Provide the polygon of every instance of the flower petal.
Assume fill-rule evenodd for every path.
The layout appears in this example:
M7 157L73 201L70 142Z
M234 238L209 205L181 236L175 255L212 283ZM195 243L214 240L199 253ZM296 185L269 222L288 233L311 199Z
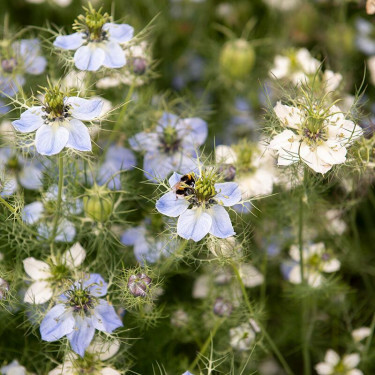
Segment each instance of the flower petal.
M24 302L32 304L42 304L48 301L52 298L53 292L49 282L45 281L36 281L31 284L27 290L24 297Z
M38 201L37 201L24 206L22 213L22 220L28 224L32 225L33 224L37 222L41 217L43 213L44 209L43 203Z
M40 327L40 331L42 340L47 341L54 341L58 340L62 337L72 332L74 328L75 322L74 318L70 310L67 311L64 304L58 304L51 309L46 315L41 323Z
M87 127L79 120L75 119L71 119L69 122L69 125L63 126L68 129L69 133L69 137L68 141L65 146L80 151L91 151L92 149L91 144L91 140L89 132Z
M49 265L45 262L36 259L32 257L29 257L23 260L23 264L25 271L29 277L30 276L33 280L43 280L47 279L52 276L51 275L51 270Z
M42 187L43 185L42 178L43 180L43 173L40 166L33 161L28 161L24 163L23 167L18 176L20 183L24 188L32 190L36 190Z
M58 36L54 42L53 45L60 48L68 50L75 50L81 46L84 42L85 41L84 37L84 33L80 32L78 32L68 35Z
M88 288L91 294L96 297L100 297L103 296L107 294L107 289L108 285L104 280L100 274L96 274L92 273L94 274L90 274L88 278L84 279L82 284L84 288Z
M186 211L189 205L188 201L183 198L178 198L174 192L170 191L162 196L156 203L156 209L161 213L167 216L172 217L177 217Z
M177 224L177 231L178 235L185 239L191 239L196 242L200 241L210 231L212 224L212 219L210 215L202 210L203 209L197 208L199 209L187 209L179 218Z
M49 126L51 125L42 125L36 132L35 142L36 148L39 153L43 155L49 155L47 156L58 154L66 145L68 141L69 137L69 131L65 127L57 125Z
M105 57L103 63L104 66L108 68L119 68L123 67L126 63L125 55L124 50L120 47L118 43L114 42L109 42L103 48L105 53Z
M209 231L209 233L219 238L227 238L231 236L235 235L231 221L228 213L225 208L219 205L216 205L209 209L208 212L212 219L212 225Z
M86 252L84 248L81 246L79 242L77 242L69 249L62 255L62 262L69 268L73 270L82 264L86 256Z
M129 139L129 143L132 149L136 151L146 151L151 152L155 150L157 150L159 142L158 141L158 137L157 133L140 132L135 135Z
M242 194L237 183L233 182L227 182L225 183L221 183L215 184L215 189L217 193L215 196L215 200L219 202L225 206L231 206L238 203L241 199Z
M96 71L101 67L105 58L105 52L102 48L91 45L86 46L82 46L78 48L74 55L74 59L75 65L79 70Z
M131 228L127 230L122 234L121 238L121 242L125 245L133 245L140 239L144 239L145 233L145 229L142 225L137 227Z
M35 131L43 125L44 121L42 118L43 114L42 110L42 106L34 106L22 113L20 119L12 122L12 124L15 128L17 130L23 133L27 133Z
M80 120L86 121L90 121L100 116L104 102L100 99L85 99L78 97L67 97L64 104L71 106L71 113L74 118Z
M94 312L92 316L92 320L94 327L100 331L110 333L119 327L123 326L122 322L118 315L117 315L113 306L109 304L106 300L100 299L98 305L96 305Z
M101 369L101 375L120 375L122 374L118 371L114 369L109 367L104 367L106 368Z
M329 364L333 366L335 366L339 363L340 359L339 355L333 350L332 349L328 349L325 355L324 361Z
M332 374L334 370L332 366L332 365L323 362L319 362L315 367L315 369L318 375L332 375Z
M73 330L67 336L70 342L72 348L79 356L83 357L86 349L90 344L94 336L95 329L92 323L92 319L87 317L83 318L78 315L75 320L75 325Z
M127 24L126 24L107 23L103 25L103 29L104 31L108 31L109 35L109 40L114 41L118 43L124 43L130 41L133 37L134 32L134 28Z
M343 357L342 361L345 366L350 369L353 369L359 364L360 360L360 355L357 353L351 353L353 354L348 354Z

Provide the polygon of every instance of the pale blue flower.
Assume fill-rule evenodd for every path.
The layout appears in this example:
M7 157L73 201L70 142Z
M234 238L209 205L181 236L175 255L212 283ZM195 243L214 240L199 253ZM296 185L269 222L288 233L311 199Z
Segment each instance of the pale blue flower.
M192 170L196 167L196 148L205 142L208 131L206 122L199 118L190 118L182 119L173 114L165 112L161 118L154 132L142 132L137 134L129 140L131 147L137 151L142 151L145 153L143 167L145 176L149 179L154 181L167 178L171 172L176 171L182 173L186 173Z
M166 257L170 255L173 249L177 249L178 245L176 241L166 236L156 236L151 234L147 229L147 221L145 220L141 225L126 230L121 237L121 242L125 245L134 246L134 254L138 262L143 266L145 262L152 264L157 262L162 256Z
M119 146L110 146L107 152L103 163L100 168L99 173L98 184L101 185L107 184L107 187L112 190L120 190L121 186L120 171L124 171L132 169L136 164L136 159L132 151L123 147Z
M36 149L40 154L49 156L60 153L64 147L72 148L79 151L91 151L91 140L88 129L82 121L90 121L99 117L101 113L103 102L97 99L88 100L77 97L65 97L63 101L63 110L57 117L48 113L48 106L34 106L25 111L22 115L20 119L12 122L13 126L19 131L23 133L27 133L36 131L35 142Z
M0 148L0 170L5 170L8 181L1 193L1 196L8 196L13 194L17 189L19 184L23 187L30 190L36 190L42 188L43 168L41 163L34 159L28 159L16 153L9 147Z
M104 280L99 274L90 274L85 278L73 284L70 289L59 297L59 303L54 306L45 316L40 326L40 331L42 339L49 342L58 340L65 336L67 337L73 350L83 358L86 348L90 345L95 333L95 329L107 333L111 333L117 328L123 325L114 308L107 300L99 297L104 297L107 293L108 284Z
M161 213L170 217L178 217L177 226L177 234L183 238L195 241L199 241L209 233L219 238L226 238L235 235L228 212L224 207L230 207L241 201L241 192L237 184L233 182L220 183L216 183L210 188L214 187L214 193L203 197L198 194L196 188L200 177L196 175L195 187L190 189L186 196L178 195L173 188L177 183L181 181L181 175L175 173L169 178L169 183L172 190L163 195L156 203L156 209Z
M372 23L364 19L360 18L356 21L357 34L356 39L356 44L358 49L365 54L369 56L375 55L375 48L374 27Z
M126 65L126 60L124 51L120 45L130 41L133 37L134 31L133 27L126 24L105 23L102 27L100 39L92 39L89 32L77 32L70 35L62 36L58 36L53 44L56 47L67 50L76 50L74 57L75 66L80 70L96 71L102 66L109 68L120 68Z

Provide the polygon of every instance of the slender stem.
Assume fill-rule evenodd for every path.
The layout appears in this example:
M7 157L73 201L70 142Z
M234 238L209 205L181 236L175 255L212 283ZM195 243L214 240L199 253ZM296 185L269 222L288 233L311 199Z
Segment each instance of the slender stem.
M300 272L301 282L303 285L304 281L304 267L303 246L303 208L304 210L303 204L304 206L303 199L303 191L302 193L299 200L299 211L298 240L299 245L300 265Z
M217 330L218 330L225 320L224 318L217 320L210 334L205 341L196 357L192 363L189 367L189 371L193 371L197 365L201 357L205 355L206 352L209 345L213 339L216 334Z
M62 194L63 186L64 170L63 157L61 151L58 157L59 172L58 189L57 203L55 216L54 219L53 229L52 234L52 244L55 240L55 238L57 233L58 223L60 215L61 208Z
M7 202L4 198L0 196L0 203L7 207L12 213L16 215L17 214L17 210Z
M256 321L264 337L281 364L288 375L293 375L293 371L292 371L281 353L269 334L267 332L264 326L258 321ZM251 315L254 315L254 311L249 299L246 289L238 269L235 263L231 261L231 265L236 276L237 280L239 284L246 304Z
M370 334L367 339L366 342L364 352L364 356L367 356L371 345L372 339L374 334L375 324L375 315L374 313L372 320L370 328Z

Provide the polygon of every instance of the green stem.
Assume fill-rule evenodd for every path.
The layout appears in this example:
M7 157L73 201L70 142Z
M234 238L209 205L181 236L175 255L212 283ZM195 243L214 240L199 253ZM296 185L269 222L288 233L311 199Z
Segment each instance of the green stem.
M12 213L16 215L17 214L17 210L7 202L4 198L0 196L0 203L7 207Z
M63 158L61 151L58 157L59 172L58 189L57 203L55 216L54 219L53 229L52 234L52 244L55 240L55 238L57 233L58 223L60 215L61 207L62 196L63 184L64 171L62 170L64 169Z
M303 246L303 203L303 193L302 193L299 200L299 215L298 236L299 249L300 261L300 272L301 282L303 285L304 281L304 267Z
M256 321L264 337L268 343L276 357L277 357L279 361L288 375L293 375L293 371L290 368L288 364L279 350L275 343L270 336L263 325L258 321ZM254 316L254 311L249 299L246 289L238 269L235 263L231 261L231 265L236 276L237 280L239 284L246 304L250 314Z
M193 371L197 365L202 356L204 356L206 352L209 345L213 339L216 334L217 330L218 330L225 320L224 318L217 320L210 334L205 341L196 357L192 363L189 367L189 371Z
M367 339L366 342L364 351L364 355L366 358L370 349L371 344L374 333L375 325L375 315L374 313L372 320L370 328L370 334Z

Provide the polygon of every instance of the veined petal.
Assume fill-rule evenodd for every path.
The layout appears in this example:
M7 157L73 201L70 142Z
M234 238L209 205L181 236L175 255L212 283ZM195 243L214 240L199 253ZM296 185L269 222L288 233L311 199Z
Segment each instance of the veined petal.
M80 151L91 151L92 147L91 146L91 140L89 132L87 127L79 120L75 119L71 119L68 124L70 125L63 126L69 131L69 137L68 141L65 146Z
M109 304L106 300L100 299L98 304L95 308L94 312L92 316L92 320L94 327L100 331L110 333L119 327L123 326L122 322L118 315L117 315L113 306Z
M44 121L42 118L43 114L42 110L42 106L34 106L22 113L20 119L12 122L12 124L15 128L17 130L23 133L27 133L32 132L38 129L43 125Z
M24 298L24 302L32 304L42 304L48 301L52 298L53 292L49 282L45 281L35 281L30 285L25 294Z
M104 66L108 68L120 68L124 66L126 64L125 53L118 43L114 42L108 42L103 49L105 53L105 57L103 63Z
M86 257L86 253L85 249L81 246L79 242L77 242L69 249L62 255L62 261L68 268L73 269L81 265Z
M89 346L94 336L95 329L92 323L92 319L87 317L83 318L79 316L75 319L75 324L74 329L66 336L70 342L72 348L76 353L82 357L84 356L86 348Z
M22 218L24 222L31 225L37 222L41 217L43 213L44 209L43 203L38 201L37 201L24 206L22 213Z
M237 183L233 182L228 182L224 183L219 183L215 184L215 189L217 193L215 197L215 200L219 202L225 206L233 206L233 205L238 203L241 199L242 194Z
M94 120L94 119L99 117L101 113L104 102L100 99L86 99L78 97L68 97L64 100L65 104L71 106L71 113L74 118L79 120L88 121Z
M125 24L107 23L103 25L103 30L108 32L109 34L109 40L114 41L118 43L124 43L130 41L133 37L134 32L134 28L127 24Z
M332 168L333 164L331 164L327 163L320 159L317 150L312 150L309 146L302 143L300 149L300 156L301 160L317 173L325 174L327 172Z
M210 231L212 224L212 219L210 215L202 210L203 209L197 208L199 209L187 209L179 218L177 224L177 232L179 236L185 239L191 239L196 242L200 241Z
M54 42L53 45L60 48L68 50L75 50L81 46L84 42L85 41L84 37L84 33L78 32L69 35L59 36L58 36Z
M279 151L280 149L284 148L288 148L290 143L295 142L298 138L298 137L293 131L289 130L284 130L284 131L276 135L271 141L268 147L271 149Z
M179 216L186 211L189 205L188 201L182 198L178 198L174 192L170 191L162 196L156 203L156 209L161 213L167 216L171 217L175 217Z
M88 278L84 279L82 284L84 288L88 288L91 294L96 297L100 297L106 295L107 293L108 284L106 283L100 274L91 273Z
M23 263L25 271L29 277L30 276L33 280L43 280L47 279L52 276L50 266L45 262L36 259L32 257L29 257L25 259L24 258Z
M65 304L58 304L51 309L46 315L41 323L40 327L40 331L42 340L47 341L54 341L58 340L62 337L72 332L75 324L75 320L71 312L66 310Z
M74 59L75 65L79 70L96 71L102 66L105 58L105 51L100 47L95 46L91 44L92 45L82 46L78 48L74 55Z
M225 208L219 205L215 205L207 211L212 219L212 225L209 231L209 233L219 238L227 238L231 236L235 235L231 221L228 213Z
M49 126L51 125L43 125L36 131L35 143L38 153L48 156L58 154L66 145L68 141L69 137L69 131L64 127L57 125Z
M295 107L284 105L279 101L274 108L274 110L277 116L282 124L283 125L291 128L298 129L300 124L304 121L304 119L303 115L299 109Z

